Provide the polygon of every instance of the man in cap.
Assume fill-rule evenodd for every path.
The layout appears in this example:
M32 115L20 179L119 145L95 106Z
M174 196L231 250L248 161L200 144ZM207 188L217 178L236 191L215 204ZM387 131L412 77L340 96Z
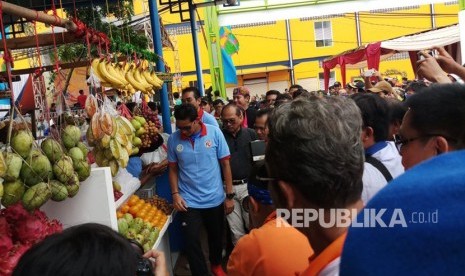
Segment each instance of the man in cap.
M256 109L251 106L249 106L250 98L250 92L248 88L244 86L242 86L234 88L233 93L233 98L236 104L244 110L246 116L244 117L243 124L244 127L253 128L255 123L256 111Z
M393 88L387 81L383 80L378 82L374 85L374 86L367 89L367 92L376 94L380 96L381 97L393 97L397 94L396 93Z
M291 226L283 219L276 216L276 213L268 186L269 180L265 165L263 161L258 161L254 166L249 177L248 190L249 196L243 200L244 209L249 213L251 232L240 239L229 258L227 269L228 275L232 276L241 275L254 275L258 276L267 275L294 275L298 272L303 271L308 265L308 258L313 252L307 238L301 233Z

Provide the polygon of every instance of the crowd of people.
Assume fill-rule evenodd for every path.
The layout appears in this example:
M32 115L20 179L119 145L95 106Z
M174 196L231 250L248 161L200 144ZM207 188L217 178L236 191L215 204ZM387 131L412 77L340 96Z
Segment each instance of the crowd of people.
M465 85L465 68L456 63L443 48L437 48L438 56L420 53L424 58L417 62L418 81L383 80L376 72L363 80L343 86L337 82L326 93L310 92L295 84L285 92L269 90L262 101L255 100L248 88L243 86L233 89L233 100L202 98L196 87L184 88L174 111L176 130L167 140L167 163L173 206L178 212L185 241L184 250L192 275L341 275L432 274L457 275L463 270L465 241L459 232L465 224L462 220L465 194ZM226 220L233 247L225 272L222 264L223 239ZM41 250L34 248L20 263L21 269L28 269L33 256L39 259ZM208 263L202 249L200 234L202 227L206 229L208 240ZM161 256L153 266L162 275L167 272ZM262 155L255 152L259 146L258 139L266 149Z

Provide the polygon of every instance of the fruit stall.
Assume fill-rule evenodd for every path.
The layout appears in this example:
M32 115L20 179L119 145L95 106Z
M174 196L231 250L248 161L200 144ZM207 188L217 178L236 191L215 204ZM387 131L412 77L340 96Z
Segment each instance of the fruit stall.
M167 229L173 219L173 209L167 200L152 193L141 193L141 181L126 169L132 157L138 157L163 145L160 133L161 124L156 113L148 106L146 98L152 97L170 78L170 74L161 74L156 71L156 55L121 42L116 43L104 33L88 27L76 18L57 20L57 16L35 11L31 14L23 8L2 1L0 7L0 19L1 37L6 37L3 13L10 13L35 22L44 22L53 26L59 24L74 35L72 40L87 48L86 61L61 65L58 55L55 32L53 32L55 58L52 65L45 65L41 60L41 48L36 29L35 36L38 66L27 71L33 83L35 103L33 121L24 118L25 111L16 99L18 92L12 81L14 75L19 74L19 70L13 70L10 45L3 39L3 55L6 72L2 73L6 77L11 96L8 114L0 123L0 275L10 275L19 259L30 247L50 235L72 226L90 222L102 224L110 227L125 237L141 244L144 250L157 249L165 252L165 256L170 256L170 247ZM78 110L71 108L66 90L66 84L54 81L46 82L44 77L49 72L54 78L62 74L61 69L86 66L87 76L86 84L91 92L85 100L85 106ZM107 89L116 89L122 96L119 107L106 96ZM130 110L125 103L132 100L137 91L143 95L142 103ZM55 93L52 101L45 96L50 87ZM171 258L167 258L167 265L171 268Z

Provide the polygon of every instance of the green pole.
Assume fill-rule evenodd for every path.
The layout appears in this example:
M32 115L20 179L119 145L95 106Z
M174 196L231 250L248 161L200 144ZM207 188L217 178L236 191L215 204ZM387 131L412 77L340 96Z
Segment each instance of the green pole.
M226 98L226 89L224 79L223 63L222 62L221 49L219 33L218 18L217 6L210 6L205 9L206 16L205 17L205 24L207 27L208 33L207 37L208 41L207 45L208 49L208 53L210 62L210 71L212 82L212 87L213 91L217 90L220 91L221 97Z

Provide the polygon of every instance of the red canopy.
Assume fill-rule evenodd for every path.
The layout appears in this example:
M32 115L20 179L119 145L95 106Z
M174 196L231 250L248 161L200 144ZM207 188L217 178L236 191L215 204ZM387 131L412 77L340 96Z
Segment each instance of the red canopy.
M385 49L381 47L381 42L377 42L375 43L369 44L343 53L323 62L324 76L324 81L325 89L327 89L329 85L330 70L334 68L339 65L341 69L342 81L345 86L346 80L346 65L351 64L356 64L366 60L369 69L375 68L373 69L379 70L379 66L381 55L391 55L396 51L389 49Z

